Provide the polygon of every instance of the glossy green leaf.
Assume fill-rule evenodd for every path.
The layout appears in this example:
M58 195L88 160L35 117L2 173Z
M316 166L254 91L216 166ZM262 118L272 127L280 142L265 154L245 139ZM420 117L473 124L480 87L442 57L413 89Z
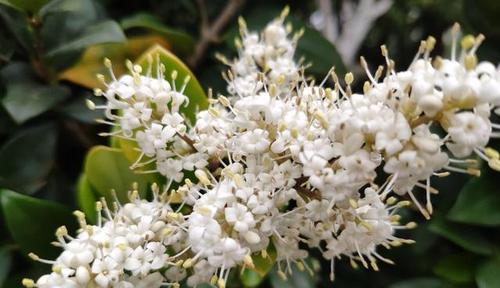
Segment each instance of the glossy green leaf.
M480 266L476 274L476 283L479 288L495 288L500 287L500 257L497 257L488 261Z
M304 34L299 41L297 47L295 57L298 59L305 57L305 63L310 63L313 65L307 69L306 72L322 76L328 75L329 70L334 66L337 73L341 76L347 72L344 64L334 45L332 44L317 31L309 26L298 18L290 14L285 21L292 24L293 28L297 31L303 28ZM272 4L260 5L244 16L250 31L259 31L264 28L267 23L279 16L282 7ZM239 35L237 25L233 25L235 26L227 32L224 38L229 46L234 47L234 39Z
M35 13L50 0L0 0L0 4L2 4L10 6L24 12Z
M152 15L147 13L139 13L121 20L120 24L124 30L128 30L134 28L143 28L159 33L167 39L171 43L174 50L181 53L186 54L190 54L193 50L194 45L194 41L192 37L188 34L184 32L171 28L163 24L159 19Z
M15 40L14 44L17 42L24 50L31 54L33 53L33 34L27 18L25 14L9 7L4 6L0 5L0 20L4 20L3 21L2 25L5 25L5 28L11 33ZM2 46L5 45L9 45L2 42Z
M81 174L78 180L77 187L77 198L78 204L81 209L86 215L89 220L93 223L97 222L96 221L96 208L95 210L96 201L99 200L99 195L94 189L89 182L85 174Z
M16 122L20 124L49 110L53 107L67 98L70 94L69 89L59 86L48 86L36 83L37 82L29 82L25 83L17 83L12 85L8 85L6 95L1 102L5 109Z
M264 278L258 274L258 273L253 270L247 269L245 269L240 277L241 281L245 288L246 287L256 287L262 282Z
M54 202L38 199L13 192L9 190L0 190L0 200L3 212L3 216L12 237L16 242L24 253L33 252L43 257L54 257L60 250L49 243L55 240L54 234L56 229L62 225L66 225L71 232L76 226L76 222L73 217L71 211L64 206Z
M7 246L2 246L4 247L0 247L0 287L4 287L2 286L8 275L11 267L11 249Z
M43 18L51 14L60 13L77 13L86 10L89 3L89 0L52 0L46 5L41 8L39 12L39 17Z
M145 70L148 65L147 57L152 57L153 61L153 66L157 65L156 60L158 54L161 63L165 65L166 69L166 76L167 80L171 80L170 76L172 71L176 70L178 74L176 82L176 87L182 87L185 77L189 76L190 80L187 85L184 93L189 99L189 106L181 108L181 112L188 116L194 122L196 115L196 109L202 110L208 108L208 101L205 92L194 75L186 65L177 57L169 51L158 45L156 45L145 52L135 63L141 65ZM152 69L154 73L157 69ZM156 77L155 72L152 77Z
M482 235L480 231L472 227L446 221L444 219L440 219L436 217L430 222L429 229L433 232L441 236L446 238L461 247L467 250L478 254L485 255L490 255L493 253L494 249L493 245Z
M295 264L292 269L292 275L288 275L286 280L283 280L277 273L276 269L272 270L269 275L272 288L312 288L316 287L317 279L309 274L306 270L302 271L298 270Z
M475 256L471 254L453 254L444 257L440 259L434 267L433 270L435 274L449 281L457 283L469 283L474 281L474 274L475 266L477 261Z
M54 125L44 125L23 130L12 137L0 148L0 186L16 190L22 193L30 194L35 192L45 185L47 177L52 168L56 146L56 131Z
M122 42L126 41L126 37L118 24L114 21L109 20L95 24L87 28L81 36L74 40L63 44L49 51L47 54L48 57L53 57L59 54L82 50L92 45L100 44L105 43L113 43Z
M422 287L429 288L442 288L446 287L444 283L440 280L435 278L414 278L412 279L404 280L393 284L388 287L391 288L424 288Z
M130 164L123 154L121 150L103 146L94 146L88 153L85 160L84 172L88 181L91 185L101 196L105 196L108 200L112 199L111 191L115 190L120 201L127 202L127 193L131 190L133 183L137 183L139 192L144 195L147 189L148 184L155 182L154 178L147 174L136 174L129 168Z
M490 174L486 174L479 178L473 178L464 186L451 210L449 211L448 218L457 222L487 226L500 225L500 190L494 178L495 176Z

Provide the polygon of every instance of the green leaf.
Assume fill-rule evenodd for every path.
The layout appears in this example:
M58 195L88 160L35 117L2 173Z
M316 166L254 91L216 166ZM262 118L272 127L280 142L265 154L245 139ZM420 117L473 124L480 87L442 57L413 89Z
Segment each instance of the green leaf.
M49 110L53 107L67 98L70 94L69 89L59 86L48 86L33 82L29 82L25 83L16 83L7 86L7 93L1 102L5 109L16 123L21 124L32 118L37 116Z
M1 247L0 248L0 287L3 287L4 281L6 280L10 270L12 257L11 256L11 252L9 247L5 246Z
M272 270L270 274L269 274L272 288L312 288L316 287L317 279L309 274L306 270L302 271L298 270L295 264L292 269L292 275L287 275L288 279L284 280L279 276L276 269Z
M88 153L85 160L84 172L88 181L91 185L101 196L105 196L109 200L113 200L111 190L115 190L120 201L127 202L127 192L131 190L133 183L137 183L139 193L145 195L148 184L155 182L155 178L147 174L136 174L129 168L130 164L123 154L121 150L103 146L94 146Z
M90 93L86 93L83 95L75 95L74 99L68 102L63 105L58 106L57 110L58 112L74 119L83 123L90 124L95 124L95 120L104 116L104 114L102 110L95 109L95 110L88 109L86 103L86 99L93 98L92 101L98 105L103 104L105 99L93 97Z
M35 13L44 5L51 0L0 0L0 4L2 4L10 6L24 12Z
M54 231L62 225L69 224L68 229L72 232L76 226L76 222L73 218L70 210L60 204L23 195L7 190L0 190L0 199L5 221L12 237L17 243L24 253L33 252L43 257L52 257L58 254L58 249L49 243L55 240Z
M276 262L277 252L273 244L272 243L266 248L267 256L264 258L261 253L257 254L253 254L252 256L252 260L254 264L255 268L251 269L256 272L259 276L264 277L270 272Z
M184 54L188 54L192 53L194 46L194 41L192 37L188 34L184 32L171 28L163 24L159 19L152 15L147 13L139 13L121 20L120 24L124 30L128 30L134 28L144 28L159 33L167 39L172 45L175 51L180 52Z
M443 278L452 282L459 283L469 283L474 281L474 273L476 262L476 257L471 254L453 254L441 258L433 269L434 273L439 276Z
M30 29L31 29L29 24L28 19L25 14L16 10L12 9L8 7L2 7L0 4L0 17L3 21L5 26L11 33L14 37L16 41L23 49L29 53L33 53L33 34ZM2 43L3 46L7 44Z
M495 258L490 260L484 264L480 266L476 274L476 283L479 288L495 288L500 287L500 257L498 256Z
M52 0L47 4L40 9L39 15L42 19L51 14L60 13L77 13L86 10L88 5L88 1L78 0Z
M440 218L436 217L430 222L429 229L433 232L451 241L461 247L467 250L478 254L485 255L491 255L494 249L493 245L482 235L480 231L479 231L473 227L462 225L456 223L448 222L443 219L438 219Z
M290 14L284 22L291 23L296 31L304 28L304 33L298 43L295 58L305 57L305 63L310 63L313 65L307 69L306 72L317 75L326 76L331 68L334 66L336 71L339 75L344 75L347 71L344 64L341 59L340 55L333 44L332 44L317 31L309 26L298 18ZM244 16L250 31L259 31L264 28L266 24L279 16L281 7L271 4L266 5L260 5ZM234 47L233 41L238 35L237 24L228 31L224 37L226 42L229 46Z
M487 174L482 177L471 179L462 189L454 205L448 214L448 218L454 221L471 224L489 226L500 225L500 190L497 185L496 180L492 177L498 177L495 175Z
M88 180L86 174L81 174L78 180L77 187L77 198L78 204L81 209L86 215L89 220L93 223L96 223L96 211L95 206L97 201L99 197L98 194L91 185Z
M44 125L23 130L12 137L0 148L0 179L0 186L9 188L23 193L30 194L35 192L45 185L47 177L52 168L54 159L56 140L56 131L54 125Z
M126 41L126 37L118 24L114 21L109 20L95 24L87 28L81 36L74 40L63 44L49 51L47 54L48 57L53 57L57 55L66 53L76 51L82 50L92 45L100 44L105 43L113 43L122 42Z
M430 288L441 288L445 287L444 283L440 280L435 278L414 278L412 279L404 280L393 284L388 287L391 288L423 288L421 287Z
M141 65L145 70L148 65L147 57L152 57L153 61L153 65L157 65L156 61L157 57L155 56L159 54L160 62L165 65L167 78L169 78L172 71L176 70L178 74L176 82L176 87L181 87L186 76L190 76L190 80L188 83L184 93L189 99L189 106L181 108L181 112L190 118L190 120L194 122L196 115L196 108L202 110L208 108L208 101L204 91L200 84L194 75L184 63L172 53L157 44L145 52L135 63ZM156 69L153 69L153 77L156 77L155 73Z
M254 271L249 269L245 269L243 272L243 273L240 278L244 287L256 287L262 282L264 278Z

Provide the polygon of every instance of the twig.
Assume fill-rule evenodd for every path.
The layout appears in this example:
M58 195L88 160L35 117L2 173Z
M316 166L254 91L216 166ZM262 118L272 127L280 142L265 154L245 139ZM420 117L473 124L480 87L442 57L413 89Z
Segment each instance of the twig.
M345 1L345 3L350 10L350 14L344 22L342 32L336 42L336 46L344 61L348 66L352 65L355 59L356 54L361 46L363 41L373 25L376 19L385 14L389 10L392 5L392 0L361 0L356 7L349 7L352 3Z
M333 12L332 4L332 0L316 0L319 11L322 13L323 18L322 32L326 39L333 43L334 43L338 36L338 27L336 18Z
M195 47L194 53L188 60L188 64L192 67L196 67L199 63L203 57L210 44L217 41L222 30L228 23L233 17L242 5L244 4L245 0L230 0L225 7L212 24L209 23L206 6L204 0L197 0L198 6L200 11L201 25L201 37Z
M351 0L343 0L341 11L335 16L332 7L331 0L316 0L319 11L322 15L321 27L317 27L320 31L330 42L334 44L342 58L343 62L348 66L352 68L358 51L363 41L376 20L387 12L393 4L393 0L361 0L356 3Z

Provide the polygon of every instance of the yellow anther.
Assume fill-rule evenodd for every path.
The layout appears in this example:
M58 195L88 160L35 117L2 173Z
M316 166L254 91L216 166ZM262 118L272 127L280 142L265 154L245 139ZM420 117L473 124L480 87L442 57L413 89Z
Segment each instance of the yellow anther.
M474 36L469 34L469 35L464 36L461 41L461 45L462 49L468 50L468 49L472 48L475 42L475 38Z
M102 96L103 94L103 93L102 89L98 88L94 88L93 92L95 96Z
M226 286L225 280L221 278L219 278L217 282L218 287L221 288L225 288Z
M426 43L426 47L425 47L427 51L432 51L434 48L436 43L436 39L434 37L430 36L429 36L425 42Z
M480 177L481 173L482 172L478 169L474 168L467 168L467 173L469 173L471 175L478 177Z
M297 129L294 127L293 127L290 132L291 132L291 136L294 138L298 138L299 137L299 133Z
M36 254L32 252L28 254L28 258L29 256L32 260L36 261L40 260L39 256Z
M489 167L496 171L500 171L500 159L496 158L491 158L488 162Z
M219 111L215 109L212 107L211 106L208 110L208 112L212 117L217 118L221 115L220 114Z
M176 80L177 76L178 76L178 72L177 70L173 70L171 73L171 78L172 80Z
M269 95L272 97L276 97L278 93L278 90L276 84L271 84L269 87Z
M488 148L485 148L484 152L487 157L492 158L499 159L500 157L500 153L496 150L490 147L486 147Z
M286 18L289 14L290 10L290 8L287 4L281 12L280 17L282 19Z
M182 266L183 268L187 269L193 266L193 262L195 262L190 258L189 258L185 260Z
M56 233L55 232L56 237L63 237L68 235L68 231L66 227L67 226L59 226L61 227L57 228Z
M376 262L375 261L371 261L370 264L373 270L375 271L379 271L379 268Z
M22 280L22 285L28 288L32 288L35 287L35 283L34 280L26 278L25 278L23 279Z
M398 198L396 198L392 196L388 198L386 202L388 205L392 205L396 203L397 199Z
M417 223L415 222L409 222L404 226L409 229L413 229L417 227Z
M62 271L62 267L59 265L53 265L52 268L52 272L57 273L61 273Z
M322 111L321 110L317 110L314 114L314 118L318 121L323 128L328 128L329 124L329 123L326 117Z
M254 265L252 257L248 254L244 256L244 262L246 266L252 269L255 268L255 265Z
M359 267L359 266L351 257L350 262L350 264L353 269L358 269Z
M280 278L285 281L287 280L287 276L286 275L283 271L279 270L277 273Z
M198 169L195 171L195 175L200 182L204 185L208 185L212 183L210 181L207 174L202 170Z
M345 75L345 77L344 78L347 85L351 85L354 80L354 78L353 73L349 72Z
M83 220L85 219L85 215L82 211L76 210L73 213L73 215L77 217L78 220Z
M411 205L411 202L407 200L403 200L405 201L401 201L397 203L397 206L400 207L406 207Z
M472 54L469 54L465 56L464 63L465 68L470 71L471 70L475 69L475 68L477 65L478 60L476 55Z
M222 95L221 94L218 98L219 101L223 106L228 107L230 106L230 102L228 98Z
M88 99L86 99L86 104L87 108L91 110L95 110L96 108L96 106L94 102Z
M359 208L358 207L358 203L355 201L357 200L355 200L351 198L352 199L349 199L350 206L355 209Z

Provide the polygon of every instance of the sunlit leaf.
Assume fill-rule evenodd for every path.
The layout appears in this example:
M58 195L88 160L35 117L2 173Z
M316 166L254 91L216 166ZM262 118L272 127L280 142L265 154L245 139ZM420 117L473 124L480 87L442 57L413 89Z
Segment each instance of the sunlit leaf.
M24 253L34 252L44 257L53 257L58 253L59 249L49 244L56 239L54 233L56 229L62 225L69 225L68 228L71 232L76 226L71 211L65 207L57 203L27 196L4 189L0 191L0 199L5 221L13 239L14 239Z
M159 19L152 15L147 13L139 13L121 20L120 24L124 30L135 28L144 28L159 33L166 38L169 43L171 43L173 48L176 52L180 52L184 54L188 54L192 52L194 45L194 41L190 35L186 33L169 27L163 24Z
M88 153L85 160L84 172L88 181L91 185L101 196L105 196L108 200L112 199L111 191L115 190L120 201L127 202L127 193L132 189L133 183L137 183L139 192L145 196L148 184L152 184L156 180L151 175L145 174L136 174L129 168L130 164L123 154L121 150L103 146L94 146Z
M94 189L89 182L85 174L81 174L78 180L77 187L77 198L78 204L81 209L86 215L89 220L93 223L97 222L96 221L96 211L95 209L96 201L99 200L99 195Z
M109 58L113 63L113 68L115 75L121 75L128 72L124 62L128 59L135 59L150 47L156 44L160 45L165 48L169 48L169 44L161 37L157 35L149 35L130 38L125 43L111 43L92 46L86 49L81 58L78 62L68 69L64 71L59 75L59 79L67 80L90 89L103 86L97 79L96 74L108 75L109 72L103 64L103 58Z

